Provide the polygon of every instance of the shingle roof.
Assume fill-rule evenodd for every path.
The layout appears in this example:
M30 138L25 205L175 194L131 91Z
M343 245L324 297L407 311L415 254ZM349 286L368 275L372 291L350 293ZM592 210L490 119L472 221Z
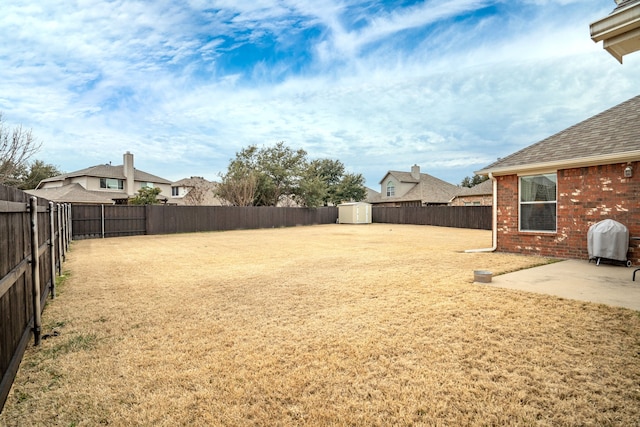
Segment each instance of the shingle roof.
M381 201L381 193L368 187L365 187L365 188L367 192L367 196L365 199L366 202L373 203L377 203Z
M126 194L122 192L98 192L86 190L78 183L68 185L44 189L30 190L25 191L29 194L59 203L77 203L100 204L114 204L113 198L127 198Z
M60 181L69 178L83 176L87 176L105 178L125 179L124 172L124 166L122 165L113 166L108 164L102 164L83 169L42 180L42 182ZM171 184L171 181L134 168L134 181L149 182L164 184Z
M386 176L390 174L394 176L394 178L400 182L402 182L417 183L418 181L410 172L400 171L388 171L387 175L380 181L380 184L385 180ZM423 175L428 175L426 174L420 174Z
M212 185L215 187L216 183L207 180L201 177L193 176L189 178L184 178L174 182L172 184L173 187L194 187L200 185L208 185L206 186Z
M575 163L582 160L592 162L609 157L613 159L620 155L631 152L640 153L640 95L639 95L536 143L491 164L476 173L481 174L497 171L517 170L523 166L530 166L550 164Z
M458 190L458 187L440 179L424 173L420 173L420 178L419 182L410 172L390 171L385 176L391 175L398 181L403 182L416 183L416 185L404 195L397 197L386 197L379 200L379 202L397 202L414 201L419 200L423 203L448 203Z
M493 186L491 180L488 179L472 187L459 187L458 191L455 196L457 197L464 196L470 196L487 195L493 193Z

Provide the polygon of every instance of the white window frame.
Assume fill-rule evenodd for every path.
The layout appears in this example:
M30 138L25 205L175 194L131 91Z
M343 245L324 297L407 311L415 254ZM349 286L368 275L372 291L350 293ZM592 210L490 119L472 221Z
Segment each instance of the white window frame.
M395 195L395 185L393 181L391 180L390 179L387 183L386 188L386 193L387 197L394 197Z
M558 195L558 188L557 171L551 172L543 172L535 174L518 175L518 226L520 232L543 233L553 234L557 232ZM537 197L531 194L527 195L523 194L523 191L529 191L523 187L523 179L531 178L552 179L555 184L555 192L553 200L529 200ZM553 213L553 217L555 221L553 229L544 229L533 227L523 227L523 223L528 219L523 216L523 206L538 206L546 211L546 214ZM544 192L544 186L539 189ZM550 197L547 191L546 197Z
M100 187L101 189L112 190L123 190L124 188L124 180L119 179L115 178L100 178Z

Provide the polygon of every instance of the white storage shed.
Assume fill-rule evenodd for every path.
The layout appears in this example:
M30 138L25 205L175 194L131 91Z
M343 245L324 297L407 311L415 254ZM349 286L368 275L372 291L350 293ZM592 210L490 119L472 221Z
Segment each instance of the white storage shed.
M363 202L351 202L338 205L338 211L339 215L338 220L340 224L369 224L372 222L371 217L371 204Z

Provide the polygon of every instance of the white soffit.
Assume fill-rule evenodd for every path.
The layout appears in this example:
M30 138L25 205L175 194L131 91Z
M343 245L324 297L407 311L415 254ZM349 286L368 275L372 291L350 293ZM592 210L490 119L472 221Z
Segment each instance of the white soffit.
M606 17L594 22L590 26L591 37L594 42L603 41L603 47L621 63L624 55L640 50L640 1L630 1L626 6L622 5L619 9L614 10L611 14Z

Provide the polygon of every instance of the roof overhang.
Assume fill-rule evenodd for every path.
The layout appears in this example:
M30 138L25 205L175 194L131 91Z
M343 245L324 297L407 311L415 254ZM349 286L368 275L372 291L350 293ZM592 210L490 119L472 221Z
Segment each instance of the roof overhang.
M566 160L557 160L546 162L482 169L474 173L478 175L487 175L490 173L494 176L501 176L555 170L594 166L619 163L625 163L635 161L640 161L640 150L634 150L621 153L616 153L605 155L592 156Z
M590 24L591 39L595 42L603 41L603 48L606 50L621 63L624 55L640 50L640 1L620 1L616 2L621 5L617 8L608 16ZM622 3L630 3L626 5Z

